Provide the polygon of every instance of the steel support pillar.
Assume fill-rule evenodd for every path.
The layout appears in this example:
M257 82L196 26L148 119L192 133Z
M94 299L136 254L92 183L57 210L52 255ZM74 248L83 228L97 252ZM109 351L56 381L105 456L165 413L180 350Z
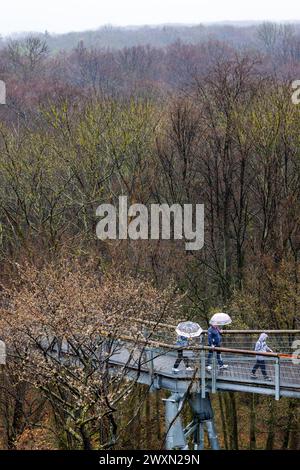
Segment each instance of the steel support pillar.
M193 446L194 450L200 450L204 449L204 431L206 427L211 449L214 450L219 450L218 438L215 429L213 418L214 417L209 395L207 394L205 398L202 398L201 391L196 393L191 393L187 398L193 414L193 420L184 430L180 414L183 404L184 394L174 393L168 398L164 400L165 404L166 426L166 435L165 446L167 450L178 448L183 449L188 449L188 444L187 442L190 435L193 435Z
M215 429L213 418L214 416L209 395L207 394L204 399L201 393L191 393L189 396L189 403L191 407L193 414L194 418L194 422L197 424L194 435L194 449L199 450L204 449L204 425L206 428L211 448L214 450L218 450L219 448L218 439L216 434Z
M203 450L204 448L204 422L200 421L198 418L194 418L194 422L196 426L194 432L194 439L193 446L194 450Z
M173 393L168 399L164 399L165 405L165 420L166 428L165 447L168 451L176 448L183 449L188 449L180 414L182 405L183 395L178 393Z
M208 434L210 445L212 450L218 450L220 449L217 435L215 429L214 422L213 420L209 420L205 422Z

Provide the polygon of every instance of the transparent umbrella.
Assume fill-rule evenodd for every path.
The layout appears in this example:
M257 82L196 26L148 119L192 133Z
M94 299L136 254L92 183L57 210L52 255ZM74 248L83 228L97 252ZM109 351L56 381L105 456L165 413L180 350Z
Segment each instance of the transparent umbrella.
M210 320L210 324L212 325L223 326L232 323L232 320L228 314L221 312L214 314Z
M182 322L177 325L176 330L176 331L179 336L183 336L189 338L196 337L200 336L203 330L202 329L199 324L194 322L188 321L184 322Z

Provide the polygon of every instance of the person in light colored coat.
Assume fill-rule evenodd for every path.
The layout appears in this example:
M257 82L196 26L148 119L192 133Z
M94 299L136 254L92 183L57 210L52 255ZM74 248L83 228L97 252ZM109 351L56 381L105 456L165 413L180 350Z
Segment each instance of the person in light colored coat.
M266 369L265 356L258 354L256 356L256 362L252 370L252 374L251 374L253 379L257 378L256 376L256 372L260 367L264 379L269 381L272 380L268 377ZM255 347L255 351L259 353L260 352L273 352L271 348L268 346L266 341L268 336L266 333L262 333L256 343Z

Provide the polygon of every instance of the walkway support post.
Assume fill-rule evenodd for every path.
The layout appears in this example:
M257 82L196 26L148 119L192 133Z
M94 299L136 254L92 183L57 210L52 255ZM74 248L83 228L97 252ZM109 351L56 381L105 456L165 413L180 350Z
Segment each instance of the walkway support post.
M275 370L275 400L279 400L280 398L280 357L276 357L274 366Z
M214 416L211 404L209 395L207 394L203 399L200 393L191 393L189 397L189 402L193 413L194 421L197 425L195 429L194 438L194 450L200 450L204 449L204 424L207 430L210 443L212 450L219 450L219 445L218 440L214 425L213 418Z
M212 393L216 393L216 385L217 367L217 352L215 351L213 351L212 366Z
M145 350L146 355L146 359L148 363L149 375L150 373L151 380L153 380L154 372L154 353L153 349L149 348L146 348L146 352Z
M204 398L206 397L206 372L205 355L205 351L203 348L200 353L200 368L201 386L201 397Z
M209 420L205 423L206 425L209 439L212 450L218 450L220 449L217 435L215 430L215 426L214 425L213 420Z
M178 393L174 393L168 398L163 400L165 403L165 423L166 427L165 446L166 450L171 450L176 448L183 449L188 449L181 420L180 414L182 403L183 395Z
M149 382L150 387L149 391L152 392L154 392L157 388L157 386L155 384L155 378L154 359L154 355L155 353L153 349L151 348L145 348L145 354L146 362L149 372L150 380L150 384Z
M204 423L200 421L199 426L199 440L198 449L200 450L204 450Z

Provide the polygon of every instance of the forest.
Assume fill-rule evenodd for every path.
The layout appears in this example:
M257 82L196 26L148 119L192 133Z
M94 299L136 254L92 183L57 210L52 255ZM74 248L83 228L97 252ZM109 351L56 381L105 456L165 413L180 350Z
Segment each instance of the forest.
M149 394L147 387L127 380L123 373L109 379L104 363L94 369L82 351L93 345L104 323L109 325L112 333L138 334L133 318L170 323L183 319L196 321L205 329L213 312L230 312L235 329L300 329L300 105L293 104L291 83L300 78L300 25L264 23L260 24L122 29L106 27L98 31L64 35L32 34L0 40L0 79L6 83L6 105L0 105L0 339L5 341L10 359L0 372L0 449L161 449L164 432L163 390ZM221 445L225 449L300 449L300 422L298 400L242 393L226 392L212 396ZM184 240L99 240L96 235L96 208L101 204L116 204L123 194L131 204L205 204L204 248L186 251ZM55 337L69 337L75 355L83 355L84 367L63 367L47 360L37 347L40 337L51 330Z

